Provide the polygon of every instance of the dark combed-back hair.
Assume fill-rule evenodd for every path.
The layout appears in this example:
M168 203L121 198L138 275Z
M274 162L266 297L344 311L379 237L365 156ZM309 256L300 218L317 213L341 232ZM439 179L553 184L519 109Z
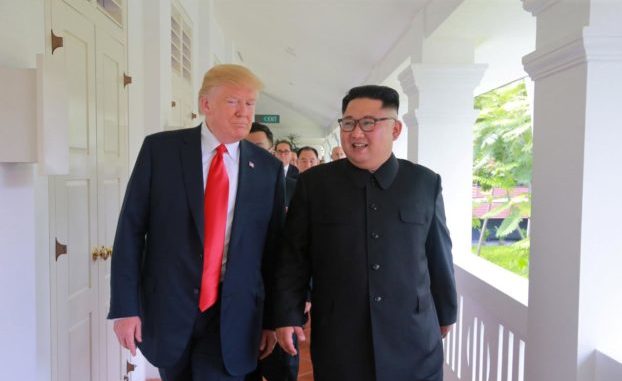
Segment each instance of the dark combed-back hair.
M397 91L390 87L377 85L365 85L350 89L342 101L342 113L344 113L350 101L360 98L368 98L382 101L382 108L394 108L397 112L399 109L399 95Z
M268 126L265 125L257 122L253 122L249 133L262 132L264 132L269 141L272 146L274 142L273 139L273 135L271 131Z
M287 144L289 148L291 151L295 151L293 144L289 141L284 139L282 140L278 140L274 145L275 149L279 144Z
M320 159L319 158L319 155L317 150L314 148L309 146L305 146L301 148L297 151L298 157L304 151L311 151L315 154L316 158Z

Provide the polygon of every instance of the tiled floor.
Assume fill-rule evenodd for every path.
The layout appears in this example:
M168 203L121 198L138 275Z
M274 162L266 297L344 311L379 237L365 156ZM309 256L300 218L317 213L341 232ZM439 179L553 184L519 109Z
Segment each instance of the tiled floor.
M306 326L304 331L307 340L303 343L300 344L300 366L299 370L298 381L313 381L313 375L311 359L310 354L310 321Z

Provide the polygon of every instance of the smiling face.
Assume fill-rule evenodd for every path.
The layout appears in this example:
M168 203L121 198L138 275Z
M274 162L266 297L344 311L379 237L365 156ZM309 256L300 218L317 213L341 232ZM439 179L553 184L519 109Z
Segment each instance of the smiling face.
M201 96L199 103L208 128L221 143L228 144L244 139L249 133L254 116L257 92L254 88L224 84L210 89L205 95Z
M371 171L375 171L391 156L393 143L400 135L402 127L401 123L397 120L391 120L378 121L372 131L366 132L362 131L358 123L353 130L349 132L341 130L340 135L342 146L347 158L354 166ZM381 118L388 117L397 118L396 110L387 108L382 108L382 100L367 98L356 98L349 102L343 114L343 118L352 118L357 120L364 117Z
M298 157L297 164L298 168L301 174L308 169L319 164L319 160L313 151L309 149L310 150L301 150Z

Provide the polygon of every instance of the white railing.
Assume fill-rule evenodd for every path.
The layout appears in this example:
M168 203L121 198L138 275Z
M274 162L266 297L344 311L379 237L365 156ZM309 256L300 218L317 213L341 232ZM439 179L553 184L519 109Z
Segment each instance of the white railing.
M455 272L458 290L459 309L457 322L444 341L445 359L445 381L463 380L468 381L524 381L524 361L527 326L527 305L528 281L473 255L464 255L455 258Z

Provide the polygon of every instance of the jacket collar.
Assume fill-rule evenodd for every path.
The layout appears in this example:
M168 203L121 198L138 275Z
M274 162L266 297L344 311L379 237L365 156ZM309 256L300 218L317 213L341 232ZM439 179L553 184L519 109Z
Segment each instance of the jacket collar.
M367 170L359 168L352 164L348 159L344 159L343 162L344 169L349 177L357 187L364 187L374 178L380 187L380 188L384 190L388 189L396 178L399 168L399 163L396 157L392 153L388 160L386 161L373 173Z

